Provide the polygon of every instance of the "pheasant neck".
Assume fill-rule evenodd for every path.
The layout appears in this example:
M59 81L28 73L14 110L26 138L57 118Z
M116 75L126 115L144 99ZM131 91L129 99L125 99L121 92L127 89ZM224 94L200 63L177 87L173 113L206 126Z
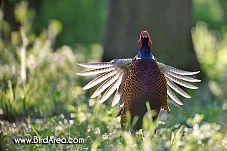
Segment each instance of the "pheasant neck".
M141 47L136 59L139 60L137 59L149 60L153 59L153 56L150 52L150 47L146 45Z

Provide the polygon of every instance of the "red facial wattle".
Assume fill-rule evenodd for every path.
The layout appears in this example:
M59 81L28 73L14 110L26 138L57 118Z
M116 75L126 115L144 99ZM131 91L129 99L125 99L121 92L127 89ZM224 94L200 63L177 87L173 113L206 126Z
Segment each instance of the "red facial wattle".
M146 31L141 31L140 36L138 42L138 44L141 48L143 45L142 39L144 38L148 38L148 46L150 47L152 45L152 41L151 40L148 32Z

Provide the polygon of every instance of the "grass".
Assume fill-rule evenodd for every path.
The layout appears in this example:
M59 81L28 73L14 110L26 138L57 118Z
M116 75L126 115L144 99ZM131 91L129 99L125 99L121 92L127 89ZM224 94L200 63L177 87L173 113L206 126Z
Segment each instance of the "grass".
M95 150L99 149L104 150L151 150L149 149L158 150L212 150L216 149L221 150L225 150L227 138L225 129L219 124L205 119L206 115L195 113L194 116L175 116L182 113L178 110L175 110L170 117L166 120L159 119L157 129L157 133L153 136L152 125L148 126L142 131L137 132L136 134L132 134L129 132L120 130L119 120L112 115L107 113L108 108L105 105L95 104L92 109L85 108L76 113L71 113L70 117L66 118L63 114L40 119L28 118L23 122L10 123L6 121L2 121L1 124L5 136L0 138L5 149L13 150L17 149L22 150L69 150L67 149L76 150ZM34 136L38 136L44 138L48 136L52 136L61 138L74 137L86 139L84 144L36 144L38 145L30 144L13 144L13 138L30 138ZM144 119L149 122L149 118Z

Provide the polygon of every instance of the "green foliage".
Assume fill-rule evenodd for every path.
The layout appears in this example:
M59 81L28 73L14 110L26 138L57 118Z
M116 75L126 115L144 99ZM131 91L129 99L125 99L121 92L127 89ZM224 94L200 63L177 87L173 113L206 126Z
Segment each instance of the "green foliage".
M193 0L193 11L194 21L195 25L198 21L203 21L209 23L207 24L211 25L212 29L216 29L223 33L227 31L226 23L227 25L227 4L226 0Z
M227 36L227 32L222 35L224 36L219 36L219 32L217 31L210 31L206 23L200 21L192 31L192 37L194 45L195 50L197 54L197 56L201 64L202 68L206 73L208 76L210 80L209 85L212 91L215 95L222 96L227 96L226 92L227 88L225 84L223 84L227 82L226 72L227 74Z
M106 9L107 1L103 0L63 0L65 1L59 0L46 0L41 3L40 9L35 19L34 24L34 31L40 31L49 24L49 20L56 19L62 21L63 29L57 39L57 47L65 44L70 45L74 45L77 43L89 44L96 43L101 43L101 37L103 33L104 25L104 21L106 13Z
M14 120L17 117L31 116L35 117L39 116L44 117L55 114L66 113L68 107L69 108L75 98L71 97L74 95L76 87L75 86L75 82L74 66L76 59L71 48L64 46L60 48L53 54L51 46L59 30L59 24L57 21L53 21L49 26L48 30L41 33L39 37L35 37L34 35L29 33L29 28L24 29L29 23L27 21L21 20L23 26L21 27L20 32L14 32L14 35L19 35L13 41L23 42L9 47L2 42L0 51L3 56L1 56L1 75L3 75L1 79L1 98L0 107L4 108L2 118ZM17 9L22 15L25 14L26 6L23 1ZM26 70L27 79L22 79L23 66L23 62L26 62L25 66ZM25 48L26 50L26 58L21 57ZM68 102L66 106L64 106L65 102ZM72 93L63 93L66 91ZM24 10L21 12L18 10Z
M7 136L2 137L6 147L10 150L16 149L29 150L39 150L41 149L48 150L79 149L91 149L95 150L99 149L104 150L176 150L223 150L227 149L226 146L227 139L226 132L220 132L221 127L219 124L203 121L203 115L197 114L193 117L189 118L187 122L188 126L182 125L183 126L177 125L166 128L158 128L155 136L151 130L138 131L134 134L127 132L121 131L117 125L116 122L120 122L116 118L107 116L103 120L103 115L99 115L96 111L93 112L87 112L86 117L81 121L81 116L75 114L68 119L63 116L63 115L46 119L28 119L27 123L21 123L14 126L8 122L4 122L4 126L3 128L4 132ZM52 136L62 138L72 137L83 138L86 140L84 144L73 145L61 144L56 145L52 144L36 144L38 145L30 144L13 144L13 138L32 138L34 135L43 138L47 136ZM106 108L99 110L100 111L105 110Z

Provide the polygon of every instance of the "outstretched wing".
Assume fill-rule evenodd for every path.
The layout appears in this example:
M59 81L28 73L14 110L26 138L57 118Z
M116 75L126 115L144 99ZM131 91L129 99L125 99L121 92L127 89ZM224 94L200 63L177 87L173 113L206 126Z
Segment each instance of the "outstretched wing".
M188 76L193 75L200 73L199 72L201 71L192 72L181 70L164 64L157 62L159 67L161 71L164 75L166 79L167 83L167 92L168 96L173 100L167 100L171 103L179 105L183 105L183 104L173 92L172 90L173 90L179 94L186 98L191 98L191 96L187 94L184 90L183 90L177 85L180 85L187 88L192 89L197 89L199 88L187 82L199 82L202 80L195 79L191 77Z
M86 85L82 88L85 90L89 89L97 85L102 82L103 82L96 90L92 95L91 98L94 98L101 94L104 90L105 92L102 96L100 103L104 102L105 101L115 92L115 94L112 102L112 106L114 106L120 102L121 105L124 101L123 100L123 84L128 75L129 72L131 68L132 59L130 58L128 59L115 59L109 62L94 63L82 64L77 64L79 65L86 68L90 68L91 69L78 73L77 74L77 75L84 76L88 76L92 75L101 74Z

